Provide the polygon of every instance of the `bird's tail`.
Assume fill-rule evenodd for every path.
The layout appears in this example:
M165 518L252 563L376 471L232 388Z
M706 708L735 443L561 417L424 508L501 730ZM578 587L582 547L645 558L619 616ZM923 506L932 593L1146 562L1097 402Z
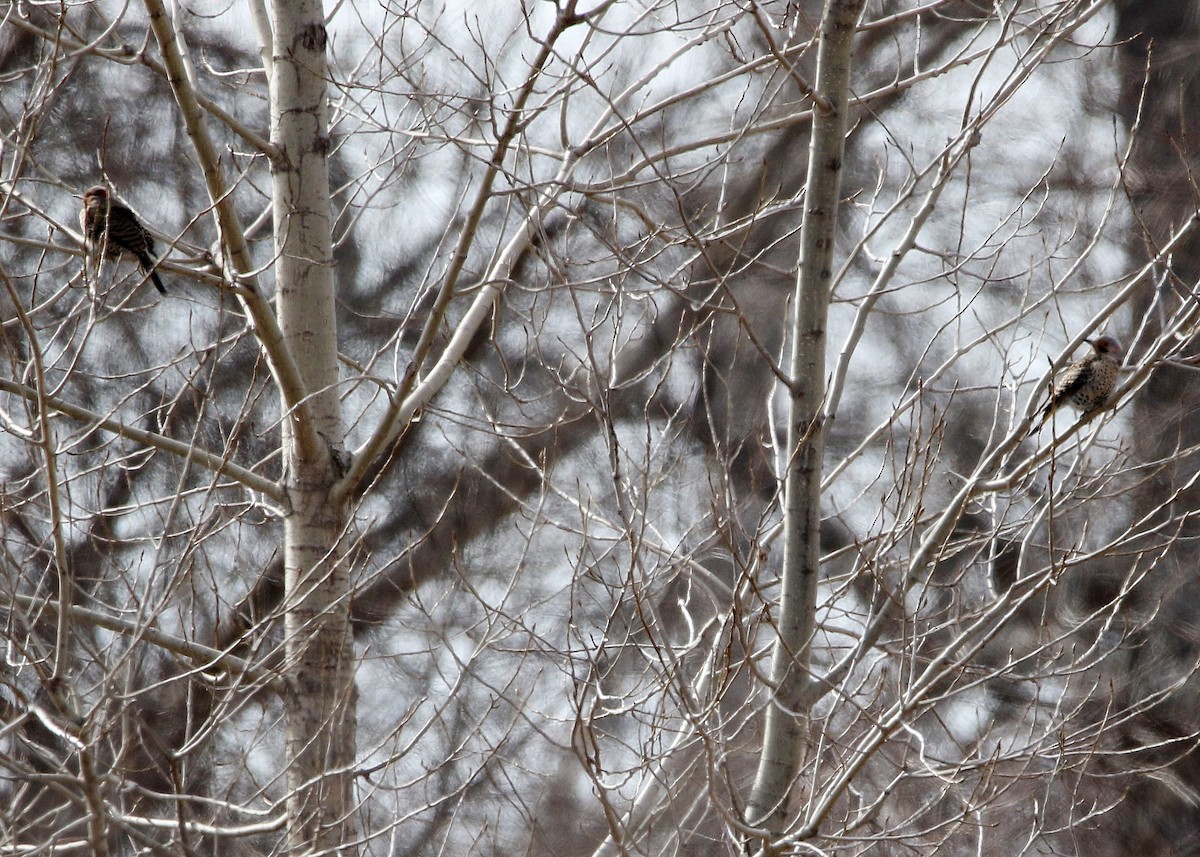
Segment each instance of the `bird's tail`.
M147 255L142 255L137 258L143 271L148 275L156 289L162 294L166 295L166 290L158 274L154 269L155 261Z
M1050 417L1053 410L1052 403L1048 403L1041 413L1036 421L1032 425L1026 436L1028 438L1039 432Z

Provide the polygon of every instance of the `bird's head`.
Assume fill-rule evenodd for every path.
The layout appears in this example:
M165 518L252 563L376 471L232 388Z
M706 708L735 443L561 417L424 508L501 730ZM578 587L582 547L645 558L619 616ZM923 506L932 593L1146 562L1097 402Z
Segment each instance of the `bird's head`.
M1106 335L1093 339L1087 340L1098 355L1110 355L1114 357L1119 357L1123 350L1121 342L1112 336Z
M83 200L85 205L93 201L103 204L107 202L109 198L109 191L103 186L93 186L83 193Z

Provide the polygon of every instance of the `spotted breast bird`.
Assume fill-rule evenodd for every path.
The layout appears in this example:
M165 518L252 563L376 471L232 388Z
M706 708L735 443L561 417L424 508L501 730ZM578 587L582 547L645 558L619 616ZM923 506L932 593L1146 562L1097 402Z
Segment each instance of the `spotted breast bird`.
M166 295L166 290L154 267L156 263L153 238L149 232L137 219L130 209L112 200L109 192L104 186L94 186L84 193L80 222L88 251L94 253L101 250L105 258L114 260L125 254L133 256L143 272L147 274L159 292Z
M1074 363L1065 370L1053 386L1049 400L1031 429L1029 435L1036 433L1062 405L1069 404L1084 414L1097 410L1107 402L1118 377L1123 347L1115 337L1107 335L1087 340L1093 352Z

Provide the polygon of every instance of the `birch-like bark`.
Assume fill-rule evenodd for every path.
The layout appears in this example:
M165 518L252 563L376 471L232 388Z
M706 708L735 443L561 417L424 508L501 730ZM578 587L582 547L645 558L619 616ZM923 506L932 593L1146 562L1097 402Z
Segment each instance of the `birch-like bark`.
M789 371L790 408L784 493L784 551L781 600L777 621L778 634L771 664L772 699L765 717L763 746L746 818L775 839L786 829L788 796L796 778L807 733L807 714L802 707L810 675L809 665L819 576L821 476L825 434L824 404L826 331L845 136L852 48L856 26L866 0L828 0L820 26L816 88L825 109L816 109L810 146L801 235L800 263L794 300L793 347Z
M326 26L320 0L275 0L272 8L275 26L271 81L271 139L279 154L272 162L277 301L280 329L294 356L308 395L307 407L285 414L283 435L287 508L285 520L285 612L286 658L283 695L288 797L288 853L353 854L352 789L355 748L353 666L349 619L349 577L340 543L348 515L345 503L331 501L330 490L340 475L339 457L333 453L343 442L337 388L337 360L328 158L329 144L326 96ZM314 445L304 441L314 433L325 441ZM298 422L311 418L311 427Z
M289 412L303 419L300 437L310 449L316 447L315 433L305 412L308 402L301 372L287 345L271 307L252 274L256 267L226 182L217 148L206 129L198 97L188 76L182 48L162 0L143 0L162 54L167 77L204 176L222 246L222 265L234 286L233 291L240 301L262 347L276 384ZM268 155L276 166L283 162L280 152L273 145L267 145Z

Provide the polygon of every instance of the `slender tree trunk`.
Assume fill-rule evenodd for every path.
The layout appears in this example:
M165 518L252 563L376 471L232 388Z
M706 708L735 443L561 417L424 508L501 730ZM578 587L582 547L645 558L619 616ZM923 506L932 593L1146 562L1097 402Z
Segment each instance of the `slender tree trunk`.
M809 664L820 562L820 491L825 432L824 417L826 331L845 134L852 47L856 25L866 0L830 0L823 14L819 37L815 116L810 148L801 237L800 263L796 286L792 357L789 370L790 402L784 508L784 551L781 600L777 622L778 635L770 669L774 696L766 714L763 749L749 804L748 820L776 837L786 828L788 796L799 769L806 733L807 714L802 709L805 687L810 680Z
M272 141L279 149L273 173L277 298L280 327L295 359L309 398L284 416L284 478L289 504L285 525L286 684L284 693L290 854L350 853L355 713L349 611L349 576L340 544L347 519L346 505L331 502L330 490L340 474L335 450L343 443L337 388L337 361L328 164L329 143L326 112L326 28L319 0L275 0L271 100Z

